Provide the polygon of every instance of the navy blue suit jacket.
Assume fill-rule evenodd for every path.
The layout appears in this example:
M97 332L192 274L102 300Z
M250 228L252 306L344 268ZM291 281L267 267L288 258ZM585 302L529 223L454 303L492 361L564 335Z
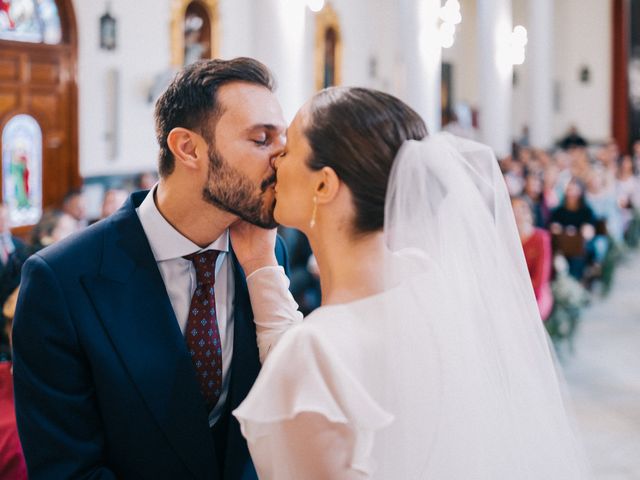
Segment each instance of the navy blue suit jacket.
M232 252L235 281L233 354L229 392L225 414L229 420L224 471L220 472L207 413L190 358L159 271L135 209L143 200L146 192L137 192L111 217L31 257L24 266L22 285L14 322L14 379L18 427L31 479L186 479L229 480L257 478L238 424L230 413L247 395L260 369L254 324L244 274ZM276 250L279 262L286 267L286 252L282 240L278 239Z

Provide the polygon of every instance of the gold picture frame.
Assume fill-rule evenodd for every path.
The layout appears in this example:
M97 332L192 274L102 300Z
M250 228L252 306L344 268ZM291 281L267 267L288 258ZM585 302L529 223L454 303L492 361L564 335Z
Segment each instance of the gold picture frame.
M218 0L173 0L171 6L171 65L178 68L184 66L185 37L185 17L188 7L193 3L198 4L206 10L210 23L210 36L209 41L211 58L215 58L219 56L220 48L220 29L219 6Z
M340 85L342 82L342 34L339 21L338 14L330 3L327 3L322 10L315 15L315 27L316 31L315 38L315 82L316 90L321 90L324 86L325 60L325 40L327 30L333 29L336 35L335 58L334 85Z

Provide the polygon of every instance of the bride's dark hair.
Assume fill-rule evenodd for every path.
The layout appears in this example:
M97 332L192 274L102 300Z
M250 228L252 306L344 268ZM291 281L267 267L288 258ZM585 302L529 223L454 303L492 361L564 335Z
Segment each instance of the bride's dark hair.
M407 140L422 140L427 134L427 128L421 117L405 103L391 95L371 89L348 87L334 87L322 91L315 95L310 102L308 122L304 130L312 151L307 165L314 170L319 170L326 166L331 167L351 191L356 212L354 227L357 234L376 231L383 227L385 199L388 180L394 159L402 144Z

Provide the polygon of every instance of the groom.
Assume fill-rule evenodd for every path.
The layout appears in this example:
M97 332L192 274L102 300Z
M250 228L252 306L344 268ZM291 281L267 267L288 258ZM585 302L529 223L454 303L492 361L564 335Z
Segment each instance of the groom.
M34 256L26 263L14 324L14 378L18 427L31 479L256 479L256 475L237 422L230 414L249 392L260 368L252 313L243 272L230 248L228 227L240 219L265 227L273 227L274 181L273 160L283 151L285 127L281 109L273 93L273 80L266 67L253 59L239 58L228 61L214 60L193 64L180 73L156 104L156 132L160 147L159 162L160 182L149 192L135 192L117 214ZM281 264L286 264L285 248L279 239L275 252Z

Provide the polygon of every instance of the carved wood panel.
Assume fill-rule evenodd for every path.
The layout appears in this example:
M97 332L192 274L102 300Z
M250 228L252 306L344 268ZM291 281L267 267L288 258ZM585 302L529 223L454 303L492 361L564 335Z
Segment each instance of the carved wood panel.
M42 195L43 207L59 206L65 194L72 188L77 188L82 184L79 175L77 149L77 87L75 83L75 49L69 44L55 45L31 44L5 41L0 41L0 135L7 122L17 114L27 114L35 118L39 124L43 135L43 188ZM18 234L25 233L27 229L18 229ZM0 187L0 200L3 193Z

